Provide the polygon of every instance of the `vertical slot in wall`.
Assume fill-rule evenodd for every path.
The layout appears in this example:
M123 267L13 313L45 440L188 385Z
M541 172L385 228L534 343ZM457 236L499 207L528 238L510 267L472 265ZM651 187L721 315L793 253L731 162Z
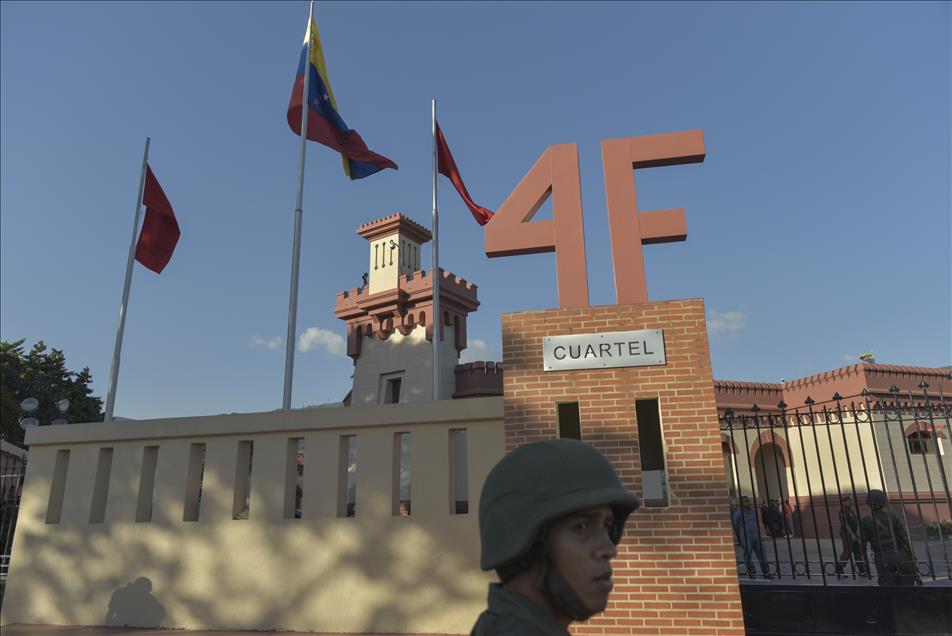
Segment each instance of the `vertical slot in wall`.
M89 523L93 524L104 523L107 501L113 454L113 448L100 448L98 456L94 487L89 519Z
M244 520L250 517L250 490L253 462L253 441L238 441L235 479L234 483L233 520Z
M572 439L581 440L581 433L579 403L577 401L573 402L557 403L557 417L559 437Z
M659 400L655 398L636 400L636 415L643 487L643 502L646 507L663 507L668 505L668 498L663 438L660 413Z
M394 434L393 455L393 464L394 468L393 475L392 512L393 516L411 516L412 488L411 455L412 434L407 432Z
M137 501L136 522L148 522L152 520L154 497L154 490L159 446L145 446L143 450L139 489Z
M206 443L194 443L190 446L186 477L185 498L185 507L182 521L191 522L199 520L202 494L203 477L206 451Z
M449 462L450 470L450 514L468 514L469 510L468 452L468 444L467 431L463 429L450 430L450 439L449 448L450 458Z
M55 460L52 482L49 497L46 518L46 524L56 524L60 523L70 454L70 450L58 450L56 455Z
M302 503L303 499L304 451L304 438L289 438L287 442L285 480L284 507L284 519L300 519L303 515Z
M356 517L357 467L357 435L345 435L340 438L338 485L338 517Z

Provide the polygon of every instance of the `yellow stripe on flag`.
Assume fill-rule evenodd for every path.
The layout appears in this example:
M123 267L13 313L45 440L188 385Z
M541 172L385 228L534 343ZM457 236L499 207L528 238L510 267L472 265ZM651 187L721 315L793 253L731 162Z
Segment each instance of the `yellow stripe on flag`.
M309 58L310 62L317 70L324 84L332 106L335 110L339 112L334 94L330 84L323 52L323 47L321 43L317 26L316 21L311 19L309 24L310 29L311 43L309 51ZM343 169L346 176L350 177L350 172L349 163L345 155L341 154Z

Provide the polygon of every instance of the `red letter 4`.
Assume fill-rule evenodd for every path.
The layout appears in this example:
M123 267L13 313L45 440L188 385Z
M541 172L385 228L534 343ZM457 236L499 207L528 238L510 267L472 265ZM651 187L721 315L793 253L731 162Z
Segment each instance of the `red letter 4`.
M579 174L578 151L576 144L562 144L548 147L485 227L485 250L488 257L507 256L555 251L556 259L559 308L579 308L588 306L588 291ZM553 220L529 222L550 195L553 195Z

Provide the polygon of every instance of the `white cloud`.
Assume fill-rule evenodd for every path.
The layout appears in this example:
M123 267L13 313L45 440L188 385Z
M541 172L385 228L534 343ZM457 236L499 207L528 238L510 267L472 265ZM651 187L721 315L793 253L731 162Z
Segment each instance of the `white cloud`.
M320 348L332 355L341 356L345 354L345 342L342 336L332 331L315 327L310 327L299 336L298 343L298 351L305 352Z
M468 338L467 347L468 348L464 349L460 357L460 363L479 361L485 361L496 360L496 356L491 353L489 346L484 340L476 338Z
M712 309L708 311L708 331L711 337L717 338L718 337L736 334L743 330L746 325L746 317L744 313L739 311L732 311L720 312Z
M266 339L258 335L255 335L250 338L249 346L253 348L258 347L263 347L272 350L278 349L282 343L282 339L280 336L276 336L270 339Z

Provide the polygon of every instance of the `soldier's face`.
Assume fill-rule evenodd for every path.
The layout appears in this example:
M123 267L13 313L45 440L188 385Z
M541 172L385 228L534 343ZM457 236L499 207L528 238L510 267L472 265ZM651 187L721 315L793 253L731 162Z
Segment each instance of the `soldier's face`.
M599 612L604 610L613 585L610 561L617 555L617 549L611 538L614 521L613 513L610 507L599 507L578 512L563 518L553 524L549 530L548 543L551 558L558 571L589 610Z

